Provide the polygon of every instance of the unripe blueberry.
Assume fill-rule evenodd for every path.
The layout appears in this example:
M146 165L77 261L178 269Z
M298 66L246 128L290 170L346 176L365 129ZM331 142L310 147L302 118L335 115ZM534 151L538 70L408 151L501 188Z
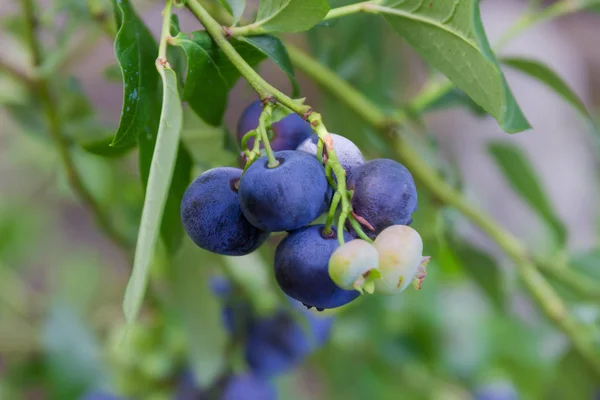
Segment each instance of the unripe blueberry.
M328 236L324 235L324 225L311 225L292 232L277 246L275 254L275 277L281 289L289 296L307 305L322 309L339 307L352 301L359 296L359 292L355 290L345 290L340 288L331 280L328 270L328 265L330 257L339 246L334 230L332 235ZM344 231L344 237L347 242L352 239L350 234Z
M275 389L267 380L258 377L251 374L247 374L243 375L236 375L229 379L224 388L222 393L221 400L277 400L277 395Z
M269 140L273 151L294 150L305 140L311 135L312 129L309 123L305 121L297 114L290 114L271 125L273 137ZM237 127L237 137L240 142L245 134L252 130L257 128L259 124L259 120L263 107L260 101L255 101L247 107L239 119ZM254 139L250 139L247 144L251 147L254 143Z
M353 191L352 202L353 211L367 222L374 230L364 229L365 233L373 238L386 228L393 225L406 225L412 223L411 214L417 209L417 193L414 181L409 171L401 164L393 160L385 159L378 159L369 161L353 169L348 177L347 183L348 189Z
M254 226L244 217L241 210L236 186L243 172L236 168L222 167L206 171L193 181L184 194L181 204L181 216L184 228L195 244L204 249L221 255L239 256L251 253L259 247L268 238L269 233Z
M375 281L375 292L379 294L391 295L399 293L405 290L408 285L415 279L418 289L425 277L425 266L430 257L423 257L422 253L423 249L423 243L419 233L410 227L403 225L394 225L387 228L380 233L375 240L374 245L379 254L379 270L382 278Z
M329 261L329 275L335 284L343 289L350 290L357 290L362 294L364 290L368 293L373 293L374 283L380 277L379 266L379 255L377 249L369 242L360 239L356 239L346 243L335 250Z
M348 174L353 168L354 168L365 163L364 158L359 148L350 140L343 136L332 133L330 133L336 154L341 165ZM298 146L297 150L305 152L315 156L317 152L318 136L314 134L304 141Z
M302 227L312 222L327 210L331 196L331 189L326 179L323 165L314 157L300 151L281 151L275 153L275 158L280 162L278 166L270 168L266 157L261 157L252 164L243 175L239 187L240 204L243 213L250 223L260 229L273 232L294 230Z

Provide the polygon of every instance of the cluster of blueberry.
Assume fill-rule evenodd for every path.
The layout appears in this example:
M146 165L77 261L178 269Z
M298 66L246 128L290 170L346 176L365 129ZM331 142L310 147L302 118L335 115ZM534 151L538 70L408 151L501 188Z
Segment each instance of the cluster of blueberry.
M212 280L212 290L221 300L223 307L222 317L225 328L236 341L243 344L244 358L248 369L243 373L229 375L221 385L220 398L227 400L254 399L259 400L273 400L277 398L276 391L270 380L292 369L319 347L323 345L329 336L333 321L332 317L317 315L310 312L295 302L290 302L288 307L284 306L269 315L263 316L256 315L247 302L238 295L227 279L218 277ZM179 400L186 398L180 390ZM302 319L300 321L295 314L301 314ZM193 393L197 393L196 385Z
M422 242L418 233L407 225L412 222L411 215L417 208L417 192L411 173L398 162L387 159L365 160L360 150L353 142L339 135L331 134L334 150L346 176L347 195L352 208L351 218L336 227L322 224L311 224L335 204L329 212L329 218L335 213L340 194L333 195L337 177L328 176L320 154L323 145L312 131L311 125L296 114L291 114L267 126L263 126L265 111L260 101L249 105L239 120L237 134L250 158L243 169L224 167L212 169L199 176L188 188L182 200L181 215L186 232L199 247L223 255L238 256L248 254L261 246L272 232L288 232L287 236L277 245L274 264L276 280L283 291L290 297L318 310L339 307L355 299L362 293L394 294L402 291L415 279L419 285L424 276L424 267L427 257L422 257ZM272 157L261 156L252 134L261 129L268 132Z

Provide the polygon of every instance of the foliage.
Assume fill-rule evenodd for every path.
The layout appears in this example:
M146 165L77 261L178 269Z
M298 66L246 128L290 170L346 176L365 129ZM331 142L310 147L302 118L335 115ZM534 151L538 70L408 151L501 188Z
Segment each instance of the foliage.
M162 21L141 19L146 2L95 0L82 1L54 0L47 9L32 0L22 0L18 13L1 16L0 29L15 50L10 59L0 56L0 112L7 116L6 163L25 166L27 174L0 188L0 288L1 398L22 398L39 391L49 398L77 399L94 389L134 398L170 398L180 389L182 377L191 370L197 390L217 394L232 376L248 370L243 355L244 334L227 332L222 302L211 292L211 277L225 275L233 286L234 297L257 318L267 318L283 308L309 333L311 324L283 297L272 276L275 235L258 252L242 257L217 256L198 249L183 235L179 205L192 176L219 165L237 166L240 147L226 125L232 121L226 110L245 82L265 100L273 102L273 122L293 112L308 120L323 143L331 130L355 141L368 158L397 158L415 175L420 202L413 226L423 237L425 253L433 256L422 291L408 290L395 297L362 296L352 304L323 314L335 317L331 339L300 367L274 380L281 398L396 398L401 391L406 399L469 398L487 388L506 385L525 399L589 398L599 389L600 361L599 249L570 255L567 246L569 234L545 192L526 153L508 139L490 144L488 151L512 189L543 222L555 240L546 254L534 253L466 199L426 158L439 157L439 151L429 136L416 147L411 140L423 133L422 118L439 108L467 107L479 118L494 118L506 133L526 131L530 126L503 76L503 64L545 84L589 122L595 115L557 73L536 59L500 57L486 36L477 0L425 2L418 0L376 0L357 3L340 0L219 0L153 1L163 9ZM95 41L106 35L114 44L114 61L104 71L106 82L123 82L121 120L107 123L82 83L67 66L86 56ZM528 27L572 12L600 10L597 0L561 1L545 7L534 4L504 38L512 41ZM397 104L399 87L413 78L406 66L406 42L432 69L424 89L403 104ZM456 227L464 219L470 220L496 243L506 258L492 255L461 238ZM330 152L340 208L339 217L355 226L358 219L346 209L349 194L335 152ZM81 202L95 223L91 242L60 227L88 217L73 202ZM289 81L289 96L273 86L264 64L274 64ZM177 14L195 15L205 30L181 31ZM516 299L532 297L539 307L525 316L514 312ZM307 370L318 384L314 391L297 394ZM314 58L290 44L292 38L306 36ZM297 69L319 85L318 97L305 81L297 82ZM27 67L8 61L32 60Z

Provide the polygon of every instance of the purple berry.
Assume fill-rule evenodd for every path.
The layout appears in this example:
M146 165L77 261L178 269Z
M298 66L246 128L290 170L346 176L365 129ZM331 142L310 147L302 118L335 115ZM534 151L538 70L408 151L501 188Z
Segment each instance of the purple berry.
M224 167L207 170L190 184L183 197L181 205L181 216L185 230L191 239L201 248L219 254L233 256L239 256L251 253L263 244L268 237L269 233L259 229L248 222L242 213L239 202L236 186L242 173L240 169Z
M310 124L296 114L290 114L271 125L273 136L270 141L271 146L274 151L290 150L294 150L305 140L311 135L312 131ZM246 108L239 119L237 127L237 136L240 141L246 133L258 127L260 114L261 114L263 107L260 101L255 101ZM253 145L254 141L252 138L248 143L249 147Z
M322 164L315 158L305 153L297 151L281 151L274 154L279 163L277 167L269 168L267 157L261 157L250 166L241 179L239 187L239 196L241 208L244 215L251 224L262 230L274 232L295 230L312 222L327 210L331 196L331 189L328 184Z
M343 136L331 133L333 144L338 158L341 165L347 173L356 167L362 165L365 161L361 151L352 141ZM296 150L305 152L314 156L316 156L317 150L318 136L314 134L311 137L302 142Z
M258 377L251 374L247 374L243 375L236 375L229 379L224 388L221 398L221 400L277 400L277 395L275 389L267 380Z
M339 246L336 235L327 238L323 234L324 225L313 225L291 232L277 247L275 254L275 275L280 288L289 296L307 305L322 309L339 307L352 301L359 296L359 292L355 290L344 290L340 288L331 280L328 270L328 265L331 255ZM349 233L344 232L345 241L349 241L353 238Z
M352 203L353 211L368 222L374 230L364 228L365 233L373 238L386 228L393 225L407 225L411 223L411 214L416 210L418 201L416 187L412 175L403 165L393 160L385 159L377 159L368 162L352 170L347 181L348 189L353 191Z

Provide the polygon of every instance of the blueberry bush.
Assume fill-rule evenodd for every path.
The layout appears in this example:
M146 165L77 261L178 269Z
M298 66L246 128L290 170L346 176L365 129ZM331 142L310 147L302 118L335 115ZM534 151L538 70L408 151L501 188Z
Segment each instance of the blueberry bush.
M486 148L511 188L540 220L552 243L543 251L533 249L466 198L456 168L446 161L424 117L442 108L465 108L477 119L492 118L505 133L525 135L531 127L505 79L504 68L511 68L548 87L585 119L595 134L594 114L556 72L539 61L522 57L503 57L503 48L533 26L574 13L600 11L600 0L529 1L529 8L495 44L488 39L477 0L218 0L21 0L9 6L0 26L12 51L0 52L0 113L19 134L8 142L6 157L22 152L30 157L8 162L25 163L44 179L18 181L28 196L8 196L0 209L0 399L220 399L227 400L330 399L592 399L600 393L600 251L594 248L574 254L567 245L568 232L552 205L529 158L510 138ZM86 82L68 68L79 59L90 56L97 40L112 44L115 55L102 67L105 81L122 91L119 121L103 116ZM78 211L57 211L69 224L91 214L94 238L89 240L76 229L65 239L66 253L53 247L62 229L52 212L75 200L84 207ZM427 79L415 93L395 93L414 78L406 65L411 50L427 67ZM497 251L489 254L460 234L460 225L469 224L492 242ZM238 99L244 109L231 116L230 104ZM32 184L44 182L43 195Z

